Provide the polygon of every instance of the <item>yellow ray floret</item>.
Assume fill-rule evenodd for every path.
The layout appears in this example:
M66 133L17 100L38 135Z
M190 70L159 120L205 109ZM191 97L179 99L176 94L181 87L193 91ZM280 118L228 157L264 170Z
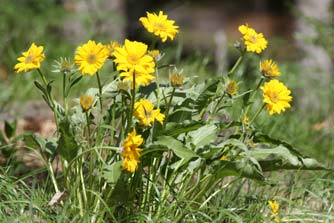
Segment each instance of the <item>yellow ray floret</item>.
M140 153L143 149L138 148L143 142L143 137L142 139L141 135L136 135L136 130L134 129L130 134L129 132L127 137L124 141L122 147L123 145L123 150L120 154L124 159L122 163L122 167L128 171L132 173L136 171L137 166L140 161Z
M94 102L94 98L88 95L84 95L80 97L80 103L81 107L84 112L87 111L92 108Z
M264 76L269 77L275 77L280 76L280 71L276 63L271 60L266 60L261 63L261 72L262 72Z
M100 69L101 69L109 55L109 51L108 50L103 44L99 43L96 44L95 41L90 40L85 44L79 46L75 55L75 64L80 67L79 68L80 72L84 75L88 74L92 76L93 75Z
M233 96L234 95L238 92L238 84L233 80L229 82L226 86L226 91L229 95Z
M28 51L22 53L22 56L16 59L19 61L15 66L14 68L17 73L22 72L26 72L35 69L39 69L40 67L40 63L45 59L45 55L43 53L44 46L36 46L33 42L28 50Z
M290 96L291 92L285 85L277 80L272 80L268 82L267 82L262 86L260 88L263 92L263 98L264 96L263 102L267 103L266 104L266 108L269 112L270 116L276 113L279 114L283 111L285 111L285 108L291 108L290 103L292 100L292 96Z
M243 25L239 26L239 30L242 35L243 33L243 36L244 42L246 46L246 50L249 52L261 53L263 50L267 48L268 41L267 43L267 41L264 37L262 33L258 33L252 28L248 27L247 23L246 25Z
M176 34L178 33L178 29L179 27L174 25L175 21L166 19L169 17L166 14L165 16L161 10L158 15L155 13L151 13L147 12L147 17L141 17L139 20L147 30L148 32L152 33L157 36L159 36L162 40L162 42L166 42L168 37L172 40L174 39Z
M141 126L147 126L152 123L156 120L162 124L165 117L165 115L160 113L160 109L154 109L154 106L152 102L148 100L144 99L142 99L134 104L134 115L139 121Z
M152 74L155 70L155 64L152 56L147 55L147 45L143 43L135 41L130 41L126 39L124 46L115 48L113 54L115 58L114 61L117 65L117 70L122 71L120 75L124 83L125 82L130 81L133 85L133 76L135 76L136 86L142 85L146 85L152 82L154 78Z

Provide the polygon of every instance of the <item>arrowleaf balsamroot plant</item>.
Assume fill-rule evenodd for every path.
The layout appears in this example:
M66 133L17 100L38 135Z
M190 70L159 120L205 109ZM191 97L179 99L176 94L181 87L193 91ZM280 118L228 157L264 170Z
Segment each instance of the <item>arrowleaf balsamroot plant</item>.
M45 162L56 194L66 191L67 199L55 205L65 205L73 211L73 219L87 219L91 222L126 222L135 221L139 213L144 213L155 222L165 219L171 219L175 222L185 221L192 217L182 210L201 208L229 185L222 186L227 176L265 181L264 172L285 169L303 169L312 170L325 169L313 159L304 156L286 142L271 138L264 133L259 132L254 121L265 108L269 112L268 119L283 112L291 106L292 99L291 92L283 83L275 79L280 73L278 66L270 59L263 60L260 66L258 76L259 83L255 89L244 90L241 79L234 74L247 55L253 53L259 54L267 48L268 43L263 34L246 25L240 25L239 30L242 35L237 48L241 55L229 72L212 77L200 84L192 84L191 76L186 77L177 70L175 64L166 65L159 63L164 54L164 48L154 49L156 41L161 41L160 46L165 42L174 40L179 30L174 21L169 19L161 10L158 14L147 12L147 16L139 19L143 26L153 35L151 47L144 43L125 39L123 44L113 40L107 45L91 40L77 48L74 58L75 69L68 59L62 59L56 65L55 71L63 74L63 102L54 101L52 81L48 80L44 74L49 69L40 67L44 57L43 46L37 46L33 43L28 51L18 58L19 63L14 67L17 72L37 70L43 82L34 81L43 98L53 111L57 129L55 136L46 139L34 134L25 134L26 147L36 151ZM92 83L92 87L76 97L81 99L68 100L70 90L84 78L93 78L86 75L96 76L96 84ZM239 119L233 119L229 109L238 100L243 101L243 107L238 115ZM272 219L278 223L278 202L268 201L272 211ZM52 163L58 155L63 166L61 172L53 172ZM107 63L112 63L115 70L100 70ZM102 82L100 77L111 77L111 82ZM169 78L160 79L159 76L168 74ZM166 206L170 207L167 213L163 211ZM68 101L77 101L74 105Z

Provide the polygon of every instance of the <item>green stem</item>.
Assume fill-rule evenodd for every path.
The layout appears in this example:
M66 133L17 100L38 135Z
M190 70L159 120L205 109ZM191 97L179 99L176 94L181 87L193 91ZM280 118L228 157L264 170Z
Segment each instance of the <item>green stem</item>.
M54 186L55 192L58 193L59 191L59 190L54 174L52 164L49 160L48 162L48 167L50 174L52 182Z
M102 115L102 106L103 108L102 99L102 87L99 74L97 71L96 74L99 90L99 95L100 109Z
M57 113L56 108L53 97L52 97L51 93L47 93L49 94L47 96L50 101L48 102L51 104L51 108L53 112L55 122L57 130L58 132L59 130L59 126L58 117ZM43 74L40 69L37 69L37 70L41 77L46 88L47 88L48 84L48 82Z
M250 97L249 101L253 101L253 100L256 95L256 93L259 88L263 82L264 80L264 78L261 78L258 83L255 89L251 94L252 94ZM244 117L247 116L248 113L250 108L250 105L251 104L247 105L245 113L244 112Z
M43 82L45 85L46 87L48 84L48 82L43 74L40 69L37 69L37 70L41 77Z
M127 133L129 132L132 125L132 118L134 111L135 98L136 92L136 79L135 70L133 73L133 80L131 92L132 92L131 103L130 112L128 119Z
M249 123L250 126L262 111L264 109L265 105L264 103L257 112L253 118Z
M161 108L160 107L160 91L159 78L159 74L158 69L156 69L155 74L156 74L156 78L157 92L157 109Z
M169 113L169 111L172 101L176 88L174 87L173 87L170 98L165 111L165 115L164 128L166 125Z
M88 142L90 147L91 145L91 138L90 140L91 136L91 133L89 125L89 118L88 111L85 111L86 121L87 128L88 134Z
M67 107L66 92L66 73L63 73L63 99L65 114L67 117Z
M219 106L225 95L225 90L222 96L221 96L215 106L211 115L209 116L207 121L209 121L214 117L217 112Z
M237 61L229 72L228 75L230 78L233 77L234 74L236 70L239 66L244 58L245 52L247 51L243 51Z

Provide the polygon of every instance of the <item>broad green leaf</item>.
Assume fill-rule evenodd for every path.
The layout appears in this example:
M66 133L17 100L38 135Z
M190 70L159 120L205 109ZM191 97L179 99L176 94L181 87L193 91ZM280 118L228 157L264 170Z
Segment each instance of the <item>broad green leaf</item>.
M183 133L184 133L196 130L203 126L204 124L203 122L195 121L185 121L180 123L172 122L167 123L166 128L163 133L163 135L173 136L177 136Z
M246 145L247 144L245 144L241 141L237 139L231 138L232 139L228 139L221 143L216 146L219 147L223 148L227 145L231 145L239 148L243 150L243 151L247 151L248 149Z
M105 166L104 170L102 175L105 180L109 183L115 184L118 180L121 174L121 171L122 161L118 161L110 165Z
M314 159L297 155L284 146L280 145L274 148L256 148L249 151L249 155L253 157L258 160L261 167L263 171L270 171L282 169L293 169L316 170L325 170L326 168L319 163Z
M0 142L2 146L5 145L7 145L6 139L5 138L1 130L0 133Z
M5 133L8 139L12 138L15 134L16 130L16 120L14 121L11 123L10 123L7 121L5 121L5 127L4 125L5 131Z
M197 156L197 154L183 145L181 142L174 138L170 136L160 136L157 141L154 142L154 144L161 145L163 145L167 147L175 153L179 158L183 158L187 160Z
M276 145L282 145L286 147L288 149L294 154L300 156L302 156L302 154L296 150L293 146L286 142L281 140L272 138L267 135L257 132L256 131L254 139L253 140L256 144L257 142L264 143L268 143Z
M245 160L241 161L220 161L221 163L221 168L216 172L216 176L220 178L222 177L229 176L234 176L245 177L247 178L261 180L261 181L265 179L262 173L257 167L257 166L250 163Z
M44 149L46 143L45 139L39 136L32 133L30 134L25 134L23 137L23 139L25 143L25 145L31 148L37 149L39 150L43 150L43 147Z
M213 124L208 124L210 125L205 125L194 131L190 132L189 133L187 139L187 143L191 143L192 144L197 148L204 146L215 141L217 137L217 126Z
M196 106L195 106L199 113L210 101L210 100L208 99L215 95L218 85L220 81L218 80L210 80L209 83L207 83L205 84L203 89L201 89L196 101Z
M69 162L70 161L76 156L78 151L79 147L76 141L75 140L75 136L72 129L71 128L70 123L69 121L65 119L66 120L61 121L59 125L59 129L60 135L58 142L57 150L60 155Z

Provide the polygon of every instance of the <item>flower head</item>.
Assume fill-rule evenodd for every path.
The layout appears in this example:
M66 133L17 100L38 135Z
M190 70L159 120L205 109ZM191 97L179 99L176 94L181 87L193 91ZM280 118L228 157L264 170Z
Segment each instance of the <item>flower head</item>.
M279 203L275 200L271 200L273 201L268 201L268 205L269 205L271 209L272 215L270 216L271 220L273 220L278 223L279 221L280 223L279 217L278 219L279 209Z
M224 155L219 159L223 161L228 161L228 157L225 155Z
M292 101L292 96L290 96L291 92L285 85L277 80L272 80L268 82L267 82L262 86L260 88L263 92L263 98L264 96L263 102L267 103L266 104L266 108L269 112L270 116L276 113L279 114L283 111L285 111L285 108L289 108L292 106L288 103Z
M151 83L154 79L155 78L152 74L146 73L142 73L136 72L135 75L135 87L138 87L142 85L147 85ZM120 75L121 78L123 83L127 83L128 84L130 83L131 88L133 88L133 76L134 76L133 72L122 72Z
M106 47L109 53L109 58L113 56L113 53L116 47L119 47L120 45L118 41L110 41L110 43L106 45Z
M160 109L154 109L154 106L152 102L148 100L144 99L141 99L141 100L135 103L134 108L135 108L134 115L139 121L141 126L147 126L152 123L156 120L163 124L163 121L165 117L165 115L160 113Z
M261 63L261 72L262 72L264 76L269 77L276 77L280 75L280 71L276 63L271 60L266 60Z
M143 137L142 139L141 135L136 135L136 131L134 128L133 130L130 134L129 132L128 135L126 139L124 140L123 145L123 150L120 154L124 159L122 165L123 169L125 169L130 172L133 173L137 167L137 166L140 161L140 153L143 149L138 148L143 142Z
M243 118L243 122L247 124L249 122L249 118L246 116Z
M115 57L114 61L117 65L117 70L123 72L119 75L122 77L123 82L129 81L133 84L133 76L135 75L136 86L142 85L146 85L152 82L153 78L152 74L155 70L155 64L152 56L147 55L147 45L143 43L135 41L130 41L126 39L124 46L120 47L116 47L113 53Z
M73 71L73 67L74 65L69 59L65 58L63 58L61 57L59 61L55 61L55 64L53 65L54 69L53 68L52 72L59 73L65 73L65 74L70 72Z
M175 74L171 74L169 77L170 83L172 87L181 87L183 84L184 80L184 76L182 76L182 75L178 73L173 73Z
M244 42L246 46L246 50L249 52L255 52L259 54L260 53L265 49L267 48L268 41L267 43L267 41L264 37L262 33L258 33L252 28L248 27L248 25L240 25L239 28L240 33L244 35L243 36Z
M156 58L160 56L160 51L158 50L148 50L147 54L148 52L148 56L149 55L154 58Z
M105 61L108 57L109 56L109 52L105 46L100 43L96 44L95 41L89 40L86 44L82 44L84 45L78 47L74 60L75 60L75 64L79 66L79 68L80 72L84 75L88 74L92 76L93 75L103 66Z
M16 59L19 61L15 66L14 68L17 73L22 72L26 72L35 69L39 69L40 67L40 63L45 59L45 55L43 53L43 46L36 46L33 42L28 50L28 51L22 53L22 56Z
M169 17L166 14L165 16L161 10L158 15L155 13L151 13L147 12L147 17L141 17L139 20L147 30L148 32L152 33L157 36L159 36L162 40L162 42L166 42L167 38L170 38L172 41L178 32L179 27L174 25L175 21L166 19Z
M88 95L84 95L80 97L80 104L83 111L85 112L92 108L94 102L94 98Z
M228 94L232 96L236 94L238 90L238 84L233 80L229 82L226 86L226 91Z

